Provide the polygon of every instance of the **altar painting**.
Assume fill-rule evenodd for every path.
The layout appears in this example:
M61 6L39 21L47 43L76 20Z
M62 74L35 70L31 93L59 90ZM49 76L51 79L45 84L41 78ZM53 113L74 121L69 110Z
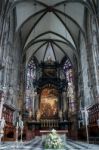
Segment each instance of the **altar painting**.
M58 93L56 89L52 88L46 88L42 90L41 95L40 110L41 118L47 119L51 119L59 117L58 116Z

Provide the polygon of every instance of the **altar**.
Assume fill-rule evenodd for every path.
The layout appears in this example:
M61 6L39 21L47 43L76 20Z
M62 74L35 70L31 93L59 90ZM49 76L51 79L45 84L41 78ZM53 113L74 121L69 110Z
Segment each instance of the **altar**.
M66 136L67 138L66 134L68 133L68 130L56 130L56 132L61 138L65 143L66 141ZM51 133L51 130L40 130L40 134L42 137L42 143L44 141L47 135Z
M56 133L59 134L64 134L68 133L68 130L56 130ZM48 134L52 131L49 130L40 130L41 135Z

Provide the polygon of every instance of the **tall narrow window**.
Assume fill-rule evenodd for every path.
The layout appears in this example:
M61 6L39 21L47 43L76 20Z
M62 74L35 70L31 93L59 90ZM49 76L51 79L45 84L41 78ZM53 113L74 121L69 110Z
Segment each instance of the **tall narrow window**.
M26 74L26 108L27 110L31 110L32 108L33 98L34 94L33 96L34 90L34 82L36 79L36 67L35 63L33 59L31 59L28 64Z
M68 60L70 59L67 59L64 64L63 69L65 73L66 78L68 83L67 94L67 95L69 99L69 112L74 112L75 110L75 95L74 80L74 74L72 65L70 61Z

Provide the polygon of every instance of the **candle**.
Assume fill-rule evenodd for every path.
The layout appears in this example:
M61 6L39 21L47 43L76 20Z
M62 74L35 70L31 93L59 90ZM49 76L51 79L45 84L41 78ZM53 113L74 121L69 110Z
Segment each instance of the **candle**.
M17 123L17 128L18 126L18 121Z
M22 122L22 127L23 125L23 120Z

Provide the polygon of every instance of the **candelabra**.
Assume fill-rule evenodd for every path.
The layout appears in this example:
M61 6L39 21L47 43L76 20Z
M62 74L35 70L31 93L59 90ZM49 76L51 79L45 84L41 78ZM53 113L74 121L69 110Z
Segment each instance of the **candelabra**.
M88 125L88 116L89 118L88 114L89 116L87 108L85 106L84 110L81 110L82 113L84 113L84 117L83 120L85 120L85 125L86 131L87 143L89 143L89 138Z
M23 122L22 120L20 128L21 130L21 144L23 142L22 139L23 131L24 125L23 127Z
M18 127L18 123L17 121L16 132L16 143L18 147L18 131L19 125Z
M23 121L22 121L20 116L19 115L19 119L16 126L16 142L18 147L18 139L19 127L21 131L21 138L20 142L22 143L23 141L22 140L23 130L24 126L23 125Z

